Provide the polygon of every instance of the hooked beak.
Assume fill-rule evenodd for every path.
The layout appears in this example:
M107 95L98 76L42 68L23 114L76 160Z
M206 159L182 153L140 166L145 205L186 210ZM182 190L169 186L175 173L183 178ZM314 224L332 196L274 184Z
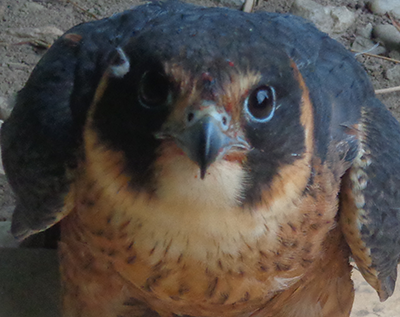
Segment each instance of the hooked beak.
M200 167L200 178L204 179L207 170L212 163L221 158L229 151L242 151L251 149L249 145L244 139L237 136L231 136L228 132L229 117L226 113L222 114L217 111L214 103L204 103L200 110L194 110L189 112L187 116L190 120L188 119L183 129L176 133L166 133L166 135L172 136L175 140L178 146L185 152L188 157Z
M217 121L213 118L208 116L202 118L192 126L187 129L181 134L179 140L180 146L189 157L192 160L198 164L200 168L200 173L201 179L204 179L207 169L217 158L220 152L223 151L224 147L228 145L229 139L226 135L222 133Z

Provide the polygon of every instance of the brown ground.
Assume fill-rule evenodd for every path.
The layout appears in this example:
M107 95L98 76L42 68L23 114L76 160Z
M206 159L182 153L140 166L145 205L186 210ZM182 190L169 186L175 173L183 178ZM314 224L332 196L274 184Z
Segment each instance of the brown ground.
M45 52L44 46L51 43L60 34L76 24L94 19L94 15L100 18L123 10L140 3L140 0L75 0L74 4L68 1L56 0L0 0L0 108L4 110L6 101L17 91L21 88L28 77L31 70ZM377 296L370 286L362 279L357 271L354 274L357 297L353 312L352 317L360 316L371 317L375 316L390 317L400 316L400 285L392 298L384 303L380 303ZM345 33L337 38L348 48L354 40L357 28L364 26L369 22L374 25L378 23L389 22L388 18L374 15L368 10L366 4L367 0L316 0L319 4L336 6L344 5L357 14L356 23ZM396 79L389 80L386 76L387 71L393 68L396 64L374 58L359 56L359 61L364 64L376 89L396 86L400 85L400 76ZM12 209L13 201L10 190L0 169L0 241L1 233L8 224ZM256 10L263 9L270 11L285 12L289 10L293 0L261 0ZM400 105L397 101L400 97L400 92L381 95L382 101L393 111L396 117L400 119ZM234 7L235 0L191 0L190 2L205 5L222 5ZM2 310L0 306L0 316L4 316ZM81 8L88 9L85 13ZM0 279L0 294L1 290L1 277Z

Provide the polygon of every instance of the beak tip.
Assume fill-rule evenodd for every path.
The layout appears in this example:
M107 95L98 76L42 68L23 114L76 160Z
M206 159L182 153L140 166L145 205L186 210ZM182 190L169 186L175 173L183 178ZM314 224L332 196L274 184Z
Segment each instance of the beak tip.
M202 166L200 169L200 176L201 180L204 180L206 172L207 172L207 166Z

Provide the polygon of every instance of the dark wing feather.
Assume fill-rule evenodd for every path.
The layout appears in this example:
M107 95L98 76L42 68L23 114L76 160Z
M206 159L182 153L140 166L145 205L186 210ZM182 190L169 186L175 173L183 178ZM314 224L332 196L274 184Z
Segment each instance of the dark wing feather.
M358 128L358 133L360 144L358 155L343 181L342 198L342 211L341 220L346 238L352 250L353 256L361 272L368 282L377 290L381 300L386 300L393 293L397 276L397 267L400 257L400 126L387 109L376 99L372 99L362 109L362 115Z
M135 10L130 10L103 20L82 24L73 28L56 41L35 68L24 88L18 93L15 106L10 116L2 126L1 139L3 164L9 181L16 195L17 203L12 222L12 231L15 236L22 239L36 232L44 230L65 216L69 211L64 202L74 178L74 174L81 155L80 148L83 125L96 88L107 65L116 48L125 42L149 20L149 16L155 16L162 10L160 6L153 5Z

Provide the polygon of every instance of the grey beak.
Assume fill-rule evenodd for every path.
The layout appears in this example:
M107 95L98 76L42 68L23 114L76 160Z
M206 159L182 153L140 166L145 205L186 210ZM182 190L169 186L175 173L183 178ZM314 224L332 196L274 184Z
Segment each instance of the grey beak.
M179 144L191 160L197 163L200 168L200 173L201 179L204 179L208 167L217 159L218 155L223 148L229 144L229 138L221 131L219 122L215 118L208 116L204 116L194 124L183 131L181 135L177 139L180 144Z

